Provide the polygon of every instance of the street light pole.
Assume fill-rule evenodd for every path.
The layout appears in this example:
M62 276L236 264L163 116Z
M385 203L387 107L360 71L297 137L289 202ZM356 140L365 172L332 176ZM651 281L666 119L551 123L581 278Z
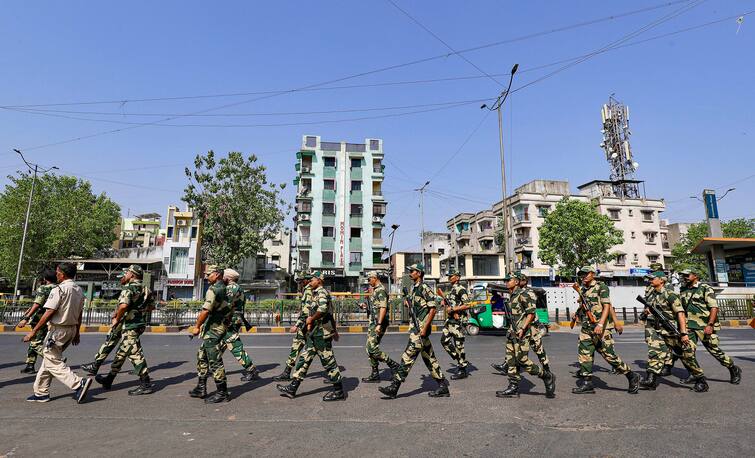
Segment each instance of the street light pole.
M504 276L510 271L509 246L509 233L508 229L509 225L508 214L508 210L506 202L507 196L507 189L505 165L502 112L502 106L509 95L514 75L518 68L518 63L511 68L510 78L507 89L501 93L492 107L488 107L487 104L482 104L481 109L497 110L499 137L499 147L501 167L502 193L502 210L503 232Z
M420 192L420 218L421 232L420 236L421 242L421 252L422 256L421 261L424 265L425 261L425 257L424 236L425 231L424 230L424 208L423 204L424 200L424 192L426 188L430 183L430 181L426 181L426 183L421 187L414 190Z
M400 225L394 224L391 227L392 230L390 234L390 240L389 247L387 253L386 259L389 264L389 269L387 283L388 281L388 292L389 298L391 293L391 280L393 272L393 268L391 259L392 249L394 238L395 233L399 226Z
M24 226L16 274L14 290L14 303L20 295L19 286L22 265L25 247L25 243L27 236L32 202L35 189L35 185L39 169L39 165L30 163L27 161L20 150L14 149L15 152L19 154L24 162L31 171L33 171L33 178L26 211ZM58 168L54 166L43 171L43 173Z

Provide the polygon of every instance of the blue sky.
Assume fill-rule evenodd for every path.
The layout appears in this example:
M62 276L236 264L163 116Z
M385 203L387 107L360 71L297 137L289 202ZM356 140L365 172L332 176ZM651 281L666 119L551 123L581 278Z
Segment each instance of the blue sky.
M235 150L257 154L274 182L292 182L295 156L303 134L321 135L325 140L359 142L368 137L383 138L387 165L384 190L389 201L387 224L400 223L395 249L419 249L418 195L411 190L433 177L425 198L425 229L444 230L446 220L461 211L480 211L501 197L496 119L473 102L431 111L441 106L296 115L291 113L400 107L494 98L502 88L474 67L493 74L507 73L514 63L520 63L514 89L561 67L532 68L592 52L697 1L679 2L656 9L464 53L475 66L454 55L318 87L356 85L360 87L295 92L256 100L260 95L197 98L169 101L138 102L134 99L288 90L451 52L445 46L387 1L285 2L4 2L0 25L0 106L129 100L119 103L35 107L51 111L30 113L0 108L0 173L4 176L19 167L12 147L26 150L30 159L86 178L122 205L124 213L164 212L168 204L179 203L185 181L183 170L198 152ZM667 218L673 222L702 220L702 204L688 197L706 188L738 188L719 204L722 218L755 217L755 127L753 108L755 104L755 17L753 13L738 27L735 19L606 52L514 93L505 106L505 133L511 189L535 178L566 179L573 186L609 175L601 148L600 108L611 93L630 106L633 150L649 197L668 200ZM608 2L482 1L472 2L393 1L457 51L660 5L662 1ZM633 38L643 40L755 10L755 1L706 1ZM194 113L231 104L208 113L259 116L178 117L162 124L212 124L216 127L117 124L122 122L153 123L168 115ZM34 147L121 128L126 130L42 148ZM449 81L375 86L380 83L470 77ZM454 163L442 167L455 154ZM376 118L415 111L424 112Z

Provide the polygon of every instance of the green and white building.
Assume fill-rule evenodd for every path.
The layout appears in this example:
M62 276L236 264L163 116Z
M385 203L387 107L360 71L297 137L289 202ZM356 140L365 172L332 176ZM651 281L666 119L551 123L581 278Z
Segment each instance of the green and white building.
M327 278L326 285L334 291L357 291L360 277L368 270L387 269L387 262L382 259L384 246L383 231L387 205L382 190L384 177L383 152L383 142L379 139L366 139L364 143L325 142L318 136L305 135L302 139L301 149L296 153L296 177L293 182L296 187L295 244L293 249L293 270L308 269L325 271Z

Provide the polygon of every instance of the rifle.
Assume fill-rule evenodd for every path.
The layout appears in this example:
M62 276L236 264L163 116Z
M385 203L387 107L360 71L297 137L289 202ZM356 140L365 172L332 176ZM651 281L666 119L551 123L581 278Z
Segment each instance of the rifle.
M579 308L572 318L570 325L570 328L573 329L576 323L578 313L581 309L587 318L591 325L595 325L597 321L589 306L586 299L582 294L580 287L578 283L573 283L572 288L577 292L578 296ZM594 341L595 348L601 348L602 344L602 339L598 339ZM595 337L593 334L593 340Z
M436 290L437 295L441 297L441 303L444 307L446 311L451 307L448 302L441 288L439 286ZM447 316L448 318L448 314L447 312Z
M365 304L366 304L366 312L368 320L369 321L371 320L370 319L373 314L371 297L370 296L370 288L367 288L365 292L367 293Z
M673 337L680 338L681 334L676 325L669 320L655 305L651 304L645 300L646 299L639 294L636 298L637 301L644 305L647 310L653 315L661 326Z
M407 306L412 323L418 332L423 332L419 325L413 305L409 302L409 294L408 290L405 286L402 290L402 293L405 305Z

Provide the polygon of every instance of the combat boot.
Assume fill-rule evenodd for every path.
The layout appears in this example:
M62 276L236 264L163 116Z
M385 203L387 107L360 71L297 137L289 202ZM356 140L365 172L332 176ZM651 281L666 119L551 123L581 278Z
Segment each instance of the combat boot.
M381 393L385 395L385 399L395 399L401 384L402 383L394 379L389 386L383 387L379 387L378 389Z
M139 386L133 389L128 391L128 395L134 396L151 394L154 393L154 386L151 382L150 378L147 374L146 376L140 377L140 382Z
M103 389L107 390L111 390L112 384L115 378L115 374L109 373L106 375L97 375L95 378L96 381L101 384Z
M631 371L626 374L627 379L629 383L628 388L628 394L637 394L639 390L640 384L640 375L633 371Z
M429 396L434 398L439 397L450 397L450 394L448 385L448 381L446 379L442 379L438 381L439 387L435 391L428 393Z
M464 367L458 367L456 374L452 375L450 379L455 380L463 379L467 378L469 375L467 368L467 366L462 366Z
M518 398L520 396L518 383L510 381L508 387L504 390L500 391L496 391L495 396L501 398L505 398L516 397Z
M591 379L581 378L576 387L572 389L572 394L595 394L595 390Z
M380 375L379 371L377 367L373 367L370 375L361 379L363 383L379 383L380 381Z
M96 375L99 369L100 365L100 364L96 362L92 362L90 363L82 364L80 367L82 370L92 375Z
M19 373L30 374L35 373L35 364L33 363L27 363L25 367L19 371L21 372Z
M672 372L673 365L664 365L659 375L663 377L668 376L669 376L673 373Z
M323 397L323 401L327 402L332 401L345 400L347 396L343 388L342 382L338 382L334 384L334 389L325 395Z
M695 384L693 388L694 391L699 393L703 392L707 392L709 389L706 379L704 376L700 376L702 377L697 378Z
M280 375L273 377L274 382L275 381L290 381L291 379L291 374L292 368L288 366L284 369L284 370Z
M551 399L555 397L555 380L556 378L554 374L549 371L547 371L542 374L542 378L545 384L546 398Z
M730 383L733 384L740 384L741 380L741 368L735 365L733 365L729 367L730 377Z
M200 376L198 379L197 386L193 389L189 391L190 397L204 399L207 395L207 376Z
M227 389L227 384L224 382L216 383L216 392L215 392L204 400L205 403L217 403L226 402L230 401L230 397L229 393Z
M653 372L648 371L645 378L640 381L640 388L644 390L656 390L657 386L658 386L659 382L657 375Z
M245 369L243 372L240 380L244 382L260 380L258 369L254 366L253 366L249 369Z
M301 381L293 378L288 385L276 385L276 388L285 396L291 399L294 399L300 385Z
M490 366L497 371L501 373L506 374L508 371L508 366L506 362L502 363L497 363L499 364L494 363Z

